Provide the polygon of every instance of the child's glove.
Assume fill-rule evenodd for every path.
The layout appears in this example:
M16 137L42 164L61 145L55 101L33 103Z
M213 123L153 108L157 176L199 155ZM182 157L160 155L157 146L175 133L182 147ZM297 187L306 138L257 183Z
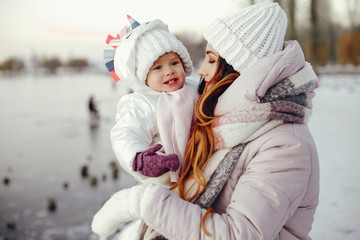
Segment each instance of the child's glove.
M140 184L128 189L121 190L113 195L95 215L93 219L91 227L93 232L103 237L105 237L115 232L117 228L121 223L125 223L130 221L143 218L146 210L148 206L157 195L160 194L160 191L169 191L169 190L159 185L149 184Z
M156 152L162 148L162 144L157 144L142 152L137 153L134 159L132 169L135 171L139 171L142 175L150 177L157 177L169 171L176 171L179 167L179 160L177 154L162 155L158 155Z

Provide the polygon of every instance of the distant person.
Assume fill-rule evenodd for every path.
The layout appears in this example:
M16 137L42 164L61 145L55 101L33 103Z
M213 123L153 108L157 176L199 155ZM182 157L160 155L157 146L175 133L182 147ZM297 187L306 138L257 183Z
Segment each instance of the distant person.
M183 157L193 117L193 108L198 96L195 83L190 79L184 77L191 74L193 68L191 59L184 45L170 33L166 24L157 19L146 23L140 24L128 15L132 29L123 37L109 41L110 46L116 47L114 58L115 79L119 79L135 92L123 95L118 104L115 125L111 131L111 141L114 152L122 167L139 181L150 181L160 183L169 186L178 180L180 169L182 165Z
M200 96L195 107L197 118L192 128L186 150L183 170L173 194L163 186L145 183L115 193L104 205L95 216L92 225L92 230L103 236L110 235L121 223L140 218L149 226L141 230L140 239L176 239L283 240L310 239L310 233L319 199L319 162L316 147L307 125L311 113L313 92L318 86L318 80L310 64L305 61L300 45L295 41L284 42L287 22L286 14L276 2L263 2L243 9L223 19L217 19L203 32L208 44L205 51L205 59L198 73L205 79L200 86Z
M94 99L94 96L90 96L88 103L88 107L90 114L95 115L93 116L98 116L98 111L97 106Z
M88 108L90 116L90 120L89 121L91 130L96 130L99 126L100 121L100 117L97 105L95 101L95 100L94 96L90 96L88 103Z

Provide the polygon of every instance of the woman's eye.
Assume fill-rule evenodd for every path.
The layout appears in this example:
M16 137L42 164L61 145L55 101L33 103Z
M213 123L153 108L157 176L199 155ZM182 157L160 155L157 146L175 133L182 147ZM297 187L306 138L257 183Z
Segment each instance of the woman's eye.
M216 62L217 61L213 58L209 56L207 56L208 62L208 63L212 64Z

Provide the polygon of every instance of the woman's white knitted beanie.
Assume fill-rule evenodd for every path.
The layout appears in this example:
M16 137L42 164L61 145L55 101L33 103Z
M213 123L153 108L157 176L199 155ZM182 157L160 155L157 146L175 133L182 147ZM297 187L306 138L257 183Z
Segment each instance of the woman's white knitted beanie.
M213 48L231 65L240 73L259 59L263 57L271 55L282 50L287 26L287 18L285 13L277 3L267 2L263 2L245 8L236 13L229 16L223 19L216 19L203 33L204 37Z
M145 23L139 24L118 41L114 41L112 45L116 47L114 58L114 68L117 76L131 88L135 90L140 90L146 88L145 81L148 73L152 65L159 57L168 52L174 52L178 54L182 61L186 76L189 76L193 70L193 65L188 52L182 43L178 40L168 31L168 27L165 23L158 19Z

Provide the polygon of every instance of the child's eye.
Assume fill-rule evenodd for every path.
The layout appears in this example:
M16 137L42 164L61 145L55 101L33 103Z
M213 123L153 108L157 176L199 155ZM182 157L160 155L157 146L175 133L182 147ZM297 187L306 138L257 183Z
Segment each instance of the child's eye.
M176 65L179 64L179 61L174 61L172 64L172 65Z
M131 36L132 32L131 30L128 34L127 32L126 39L127 39Z
M161 66L158 65L158 66L153 67L153 70L157 70L161 69Z

